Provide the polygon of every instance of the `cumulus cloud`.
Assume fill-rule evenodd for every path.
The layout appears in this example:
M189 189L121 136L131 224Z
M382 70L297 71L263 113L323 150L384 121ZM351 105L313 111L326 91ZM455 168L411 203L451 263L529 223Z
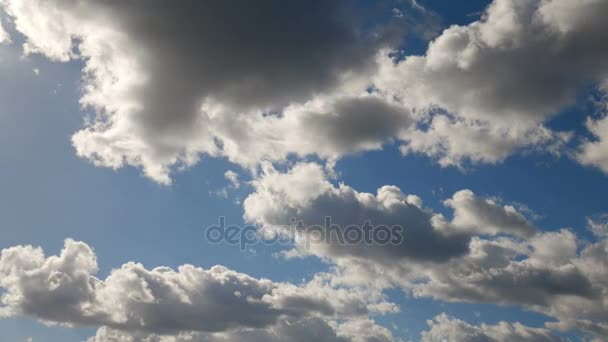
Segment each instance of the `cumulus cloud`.
M608 214L603 214L595 218L588 217L587 220L588 227L595 236L599 238L604 238L608 237Z
M325 342L389 342L394 340L389 330L367 319L354 320L343 323L331 322L326 322L318 318L307 318L299 320L280 320L277 324L265 329L254 329L213 334L205 333L190 333L168 336L140 333L126 332L103 327L99 329L94 337L89 338L87 342L137 342L141 341L150 342L233 342L241 341L264 342L300 341L306 342L311 340Z
M363 193L343 184L335 185L328 181L321 166L314 163L301 163L284 173L268 166L261 177L253 182L255 191L244 202L245 218L266 230L282 232L299 220L310 227L315 226L333 233L350 225L362 225L369 219L372 231L376 225L399 225L404 227L401 244L342 243L331 234L331 239L316 239L311 243L299 236L295 237L295 251L286 252L287 256L313 255L336 264L340 272L334 281L383 288L397 286L418 297L429 297L443 301L492 303L502 305L516 305L560 319L586 318L596 322L608 318L608 303L605 299L608 292L606 254L607 240L584 244L568 229L549 232L538 231L515 206L501 204L497 199L479 197L469 190L459 191L443 203L453 210L452 218L448 219L424 207L419 196L405 194L395 186L382 186L376 194ZM331 217L331 225L326 224L327 217Z
M429 296L440 300L491 303L506 305L519 305L529 310L540 312L559 319L587 318L596 321L604 321L608 316L608 303L605 299L608 288L606 281L606 242L602 241L589 245L578 252L579 243L573 233L567 230L541 233L526 241L514 241L510 239L484 240L476 237L472 240L470 253L466 256L425 271L422 282L413 286L413 291L416 296L425 297Z
M520 323L509 323L502 321L494 325L485 324L477 325L473 325L442 313L431 320L427 322L430 330L422 332L421 337L421 342L486 342L511 341L534 342L556 342L564 340L553 334L548 329L542 328L534 328L523 325Z
M335 228L343 233L334 236L327 242L308 244L306 239L295 242L302 253L311 253L323 257L338 258L343 257L369 259L387 263L409 259L432 261L440 261L464 254L468 251L469 236L456 231L442 230L436 223L441 217L422 206L419 197L402 193L400 189L394 186L386 186L379 188L377 194L363 193L343 184L336 187L328 181L321 166L314 163L302 163L295 166L286 173L267 168L264 175L253 183L256 191L244 200L245 218L249 221L258 224L264 229L278 232L294 223L292 218L308 226L325 226L326 217L331 218L331 226L322 228L329 234L338 234ZM395 231L395 243L343 243L337 236L346 236L347 228L352 225L363 227L367 221L370 225L370 237L381 226L390 227L399 226L403 231Z
M12 42L9 34L7 33L2 24L2 19L0 16L0 44Z
M589 118L587 119L586 126L590 133L594 136L595 140L587 140L582 143L576 157L579 162L584 165L588 165L596 167L603 171L604 173L608 173L608 133L608 116L596 120Z
M512 205L501 205L492 199L477 197L471 190L462 190L455 193L451 199L444 201L444 204L454 210L452 224L456 227L479 235L488 234L497 234L501 232L508 232L515 235L525 237L531 236L536 230L520 212Z
M194 164L204 155L224 157L249 168L265 160L282 162L289 156L315 155L332 161L349 153L379 149L387 142L402 141L402 153L425 153L444 165L462 166L464 161L497 163L523 147L559 152L572 135L547 129L543 124L573 102L581 85L598 83L606 79L608 50L601 43L607 30L602 19L607 7L602 1L587 1L572 7L567 0L494 1L479 20L465 26L451 26L434 39L423 56L408 56L396 62L392 53L399 45L400 31L417 26L396 16L371 28L346 1L309 1L294 8L276 0L257 7L245 1L236 6L187 0L179 9L169 8L160 0L149 2L79 1L77 7L74 0L30 1L4 0L0 3L25 39L24 53L40 53L55 61L84 60L82 105L94 112L72 139L77 154L101 166L117 168L127 165L141 167L146 176L168 185L172 169ZM579 158L583 164L602 166L603 145L593 142L583 146ZM602 121L593 121L588 125L593 132L601 132ZM432 15L414 4L412 11ZM269 12L278 20L267 21Z
M372 313L384 313L396 310L393 304L385 302L383 295L360 288L333 288L326 278L315 278L312 282L298 286L286 283L276 283L266 279L257 279L217 265L207 270L190 265L182 265L176 270L166 267L160 267L149 270L140 264L129 262L114 270L103 280L95 277L98 268L94 252L87 244L67 239L60 255L45 257L41 249L30 246L17 246L2 250L0 258L0 285L3 289L1 315L5 317L20 315L30 316L51 324L98 326L107 328L100 330L100 334L115 334L129 336L133 333L154 336L176 336L201 333L203 337L213 333L240 332L245 335L248 330L287 329L293 333L299 324L317 324L337 336L330 319L361 319ZM290 321L299 322L293 327L286 327Z
M588 320L566 320L568 321L553 322L549 322L545 324L549 328L560 331L566 331L577 330L586 332L598 338L591 341L593 342L598 342L602 341L602 337L608 336L608 324L601 322L595 322Z
M363 28L355 11L345 1L309 1L295 6L279 1L268 2L261 6L245 1L234 3L187 1L178 8L172 8L160 0L143 3L139 1L79 1L77 6L75 0L27 1L3 0L1 3L27 41L24 48L26 54L41 53L56 61L85 60L85 84L82 104L95 110L96 114L84 129L74 135L73 142L78 154L104 166L118 168L125 164L141 166L146 175L162 183L169 183L169 169L176 164L189 165L196 162L201 154L221 155L240 163L258 162L262 158L284 158L285 154L300 151L283 147L282 143L293 144L290 137L299 126L282 133L281 128L290 123L286 112L292 103L297 103L302 115L308 115L310 101L323 102L333 116L312 116L309 123L314 128L330 125L352 125L356 135L375 114L382 118L374 131L367 134L359 144L377 146L376 138L385 139L397 115L390 104L358 99L315 100L321 94L358 85L356 94L366 94L365 88L358 80L374 71L376 54L396 37L393 30ZM326 134L339 133L336 142L337 153L356 138L346 126L344 130L335 127ZM351 121L349 111L356 109ZM304 142L313 145L313 137Z
M240 186L240 182L238 178L238 174L235 172L231 170L229 170L224 173L225 180L226 179L230 182L230 186L235 189L238 189Z
M321 226L330 234L347 231L347 227L354 225L362 227L369 222L371 237L380 226L393 227L398 226L404 229L396 233L401 238L399 243L384 244L378 243L343 243L336 235L321 243L310 244L310 239L296 239L296 246L303 254L310 253L323 257L338 258L343 257L367 259L390 264L397 260L442 261L468 254L470 237L477 235L495 235L503 233L523 237L531 236L536 230L517 209L509 205L502 205L491 199L478 197L470 190L458 191L452 198L445 201L445 205L454 209L454 218L450 222L441 215L425 207L418 196L405 194L398 187L386 185L378 189L377 194L363 193L343 184L336 186L330 183L322 167L315 163L300 163L283 173L267 165L262 176L253 182L255 191L244 200L245 219L267 230L280 232L300 221L306 226Z
M547 145L553 150L568 138L568 134L552 132L542 124L574 102L581 86L589 84L597 85L605 80L608 72L607 57L608 49L600 42L606 38L606 24L602 19L608 10L604 1L587 1L573 5L569 0L529 0L525 1L495 0L488 7L481 19L465 26L452 25L429 44L424 56L408 56L400 63L384 63L374 84L379 91L395 95L416 108L431 108L431 118L422 128L404 136L405 144L402 151L424 153L438 159L442 165L460 165L464 159L476 162L494 162L502 160L519 148ZM602 159L586 157L587 162L598 164Z

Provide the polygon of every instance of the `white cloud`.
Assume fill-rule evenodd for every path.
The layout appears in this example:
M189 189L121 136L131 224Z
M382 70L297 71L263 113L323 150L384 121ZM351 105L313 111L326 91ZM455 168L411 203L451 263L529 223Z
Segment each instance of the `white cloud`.
M330 286L329 275L320 275L310 282L298 286L286 283L276 283L266 279L257 279L217 265L207 270L190 265L182 265L176 270L164 266L149 270L139 263L129 262L112 271L105 280L94 277L98 269L95 255L89 245L67 239L60 255L45 257L41 249L30 246L17 246L2 250L0 258L0 286L3 290L0 314L5 317L27 315L51 324L105 326L101 333L118 329L128 334L134 333L177 336L181 334L200 333L205 336L212 333L239 332L245 336L249 330L259 331L280 328L283 323L290 321L325 325L333 332L330 324L332 319L361 319L370 314L391 312L396 309L393 304L385 302L383 295L361 288L343 288Z
M588 1L572 7L567 0L493 1L483 18L466 26L451 26L429 44L426 54L395 62L388 55L398 40L394 28L401 32L408 24L400 21L363 31L354 20L342 20L343 3L310 2L295 10L279 1L267 3L264 10L244 2L237 12L224 6L189 2L180 9L168 9L158 0L141 9L135 3L110 3L87 0L74 7L73 0L32 1L2 0L1 4L25 38L24 53L40 53L55 61L83 60L85 64L82 104L97 111L72 138L77 154L101 166L119 168L128 165L141 167L146 176L168 185L172 169L196 164L203 155L224 157L249 169L264 161L284 161L290 154L299 157L314 155L333 161L349 153L379 149L387 142L401 140L403 153L424 153L438 160L440 164L462 166L465 161L496 164L522 148L559 152L571 135L548 130L543 123L572 103L580 86L606 79L608 50L600 43L607 32L603 15L607 9L602 1ZM586 164L601 165L603 149L585 146L579 159ZM286 20L266 21L267 12L279 13Z
M599 215L597 218L592 218L588 217L587 220L588 227L595 236L599 238L608 238L608 214Z
M596 139L592 141L588 140L582 143L576 157L579 162L584 165L588 165L597 167L605 173L608 173L608 133L608 116L596 120L589 118L587 119L586 126Z
M11 41L10 35L7 33L2 24L2 19L0 16L0 44L6 43L10 43Z
M536 230L528 221L524 215L517 211L515 207L511 205L502 205L493 199L483 198L478 198L471 190L462 190L455 193L451 199L444 201L444 204L454 210L454 217L452 221L454 227L480 235L488 234L493 235L503 232L507 232L518 236L525 237L533 235Z
M485 324L477 325L472 325L443 313L428 321L429 330L421 333L421 342L444 342L448 341L471 342L511 341L532 342L553 342L564 341L549 330L544 328L534 328L525 326L520 323L509 323L502 321L494 325Z
M242 341L263 342L281 342L285 341L304 342L312 341L327 342L393 342L392 334L385 328L378 325L373 321L364 319L348 321L341 323L324 321L318 318L307 318L298 320L281 319L273 326L263 329L254 329L211 334L207 333L185 333L177 335L160 335L119 331L103 327L98 330L95 336L90 338L87 342L187 342L238 342Z
M143 8L134 3L109 3L87 0L74 5L73 0L27 1L4 0L0 2L26 40L25 54L40 53L55 61L85 60L84 93L80 103L96 110L97 115L72 137L77 153L98 165L115 168L127 165L141 166L148 177L165 184L170 183L169 173L174 166L195 164L201 155L224 156L234 162L249 166L263 159L283 159L289 153L331 155L353 150L376 148L394 130L407 125L407 110L369 98L358 100L367 91L361 80L374 70L374 55L393 38L373 32L361 32L352 18L344 17L346 2L309 1L297 8L280 1L268 2L262 7L244 1L238 7L189 1L178 9L167 8L162 1L154 1ZM326 151L316 151L317 140L303 123L327 130L324 134L337 133L335 144L332 136L321 136L329 143ZM338 88L345 98L325 97L319 94L335 93ZM394 125L402 111L405 118L404 124ZM267 21L268 12L284 20ZM373 120L373 115L380 115L383 120ZM365 133L360 143L356 134ZM294 139L296 135L305 140L299 143ZM330 125L345 125L344 130ZM376 130L361 130L371 126Z
M235 172L231 170L229 170L224 173L224 177L229 181L232 188L237 189L240 187L240 183L238 178L238 174Z
M328 181L321 166L314 163L302 163L296 165L286 173L281 173L271 168L266 168L264 175L253 183L256 190L244 200L245 218L249 221L258 224L265 230L289 233L287 227L294 225L292 218L302 222L306 226L320 225L330 234L338 234L329 227L324 227L326 217L331 217L331 223L340 231L344 232L349 225L356 225L362 227L368 220L370 224L370 237L374 235L381 225L389 227L398 225L404 228L392 237L401 240L394 243L342 243L337 236L332 236L330 241L323 240L319 243L314 243L312 234L306 238L296 240L296 247L303 254L311 253L321 257L337 258L362 258L390 264L396 260L413 259L441 261L464 254L468 251L469 235L461 234L458 230L442 229L444 225L438 225L440 217L422 206L419 197L402 193L400 189L394 186L384 186L378 189L377 194L363 193L343 184L335 187Z
M261 177L253 182L255 191L244 200L245 219L257 224L267 231L288 233L289 227L301 220L305 226L324 225L326 218L331 218L331 223L344 232L349 225L363 226L367 222L376 227L382 225L390 227L399 226L404 229L399 234L404 239L398 244L341 243L337 236L321 243L311 243L313 238L296 240L296 247L300 253L307 254L311 253L322 257L339 258L344 257L362 258L390 264L403 258L424 261L443 261L467 254L471 236L506 234L524 237L532 236L536 230L514 206L502 205L491 199L477 197L471 190L458 191L451 199L445 201L445 205L454 209L454 219L448 222L442 215L423 207L422 201L418 196L405 194L397 187L386 185L378 189L376 194L359 192L344 184L334 185L329 182L322 167L314 163L299 163L283 174L269 166L265 168ZM377 229L370 226L372 235Z
M568 134L551 132L542 124L574 102L577 91L584 84L600 84L608 75L608 49L600 42L606 38L607 27L603 18L608 9L604 1L585 1L573 6L570 0L530 0L524 1L494 0L480 20L464 26L452 25L430 43L424 56L409 56L399 63L383 63L374 83L378 91L399 97L402 101L420 110L430 109L431 117L422 129L401 136L406 142L402 149L405 153L418 152L434 157L443 165L460 165L463 161L480 162L500 162L520 148L548 148L553 151L568 138Z

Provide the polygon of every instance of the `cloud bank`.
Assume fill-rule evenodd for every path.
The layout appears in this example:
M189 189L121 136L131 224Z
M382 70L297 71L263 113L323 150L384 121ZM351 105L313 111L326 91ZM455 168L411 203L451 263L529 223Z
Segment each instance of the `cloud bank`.
M16 246L2 250L0 257L0 286L4 291L1 298L0 316L7 317L21 315L30 316L50 324L101 327L92 341L139 341L143 339L169 341L194 336L203 341L235 341L243 338L263 340L305 340L314 336L330 341L384 341L391 337L390 333L367 318L369 314L393 312L397 307L385 301L383 295L361 288L331 287L328 275L318 274L311 282L300 285L273 282L266 279L257 279L220 266L204 269L189 265L182 265L176 270L166 267L159 267L149 270L139 263L129 262L112 271L105 280L94 277L98 269L95 253L84 243L68 239L59 255L45 257L41 249L30 246ZM352 334L359 330L368 330L367 335Z

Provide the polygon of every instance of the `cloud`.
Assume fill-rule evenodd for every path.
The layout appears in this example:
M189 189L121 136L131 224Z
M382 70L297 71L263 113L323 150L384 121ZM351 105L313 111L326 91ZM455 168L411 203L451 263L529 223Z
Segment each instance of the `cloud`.
M502 321L494 325L485 324L477 325L473 325L442 313L431 320L427 322L430 329L421 333L421 342L440 342L449 341L472 342L512 341L533 342L556 342L564 340L553 334L548 329L528 327L519 323L509 323Z
M352 285L359 284L381 289L399 287L415 296L451 302L476 302L503 305L516 305L560 319L586 318L596 322L608 318L608 303L605 299L608 292L606 256L606 240L583 244L569 229L547 232L537 230L514 206L504 205L496 199L479 197L469 190L459 191L443 203L454 211L451 220L424 207L419 196L405 194L396 186L383 186L374 194L359 192L345 184L334 185L328 181L322 167L314 163L299 163L284 173L267 166L260 178L252 182L255 190L244 202L245 219L260 226L261 230L290 234L295 231L289 228L299 219L308 227L310 236L294 236L294 250L284 253L288 257L313 255L336 265L338 273L333 282ZM351 225L362 226L369 219L372 233L377 225L404 226L399 244L364 243L343 243L333 234ZM321 239L315 237L319 230L325 233ZM326 224L326 217L331 217L330 224Z
M245 219L260 226L263 230L284 233L299 220L307 227L320 226L330 235L337 232L334 228L345 233L351 225L362 227L369 222L371 235L382 226L404 228L397 234L403 239L398 243L344 243L336 236L317 243L312 243L313 237L296 241L296 248L302 253L337 259L344 257L365 259L391 264L398 260L435 261L440 262L468 254L471 236L507 234L522 237L529 237L537 231L515 207L507 205L503 206L491 199L478 197L470 190L459 191L443 203L454 210L454 216L451 221L423 206L422 201L418 196L405 194L398 187L386 185L378 189L376 194L359 192L343 183L335 186L328 181L324 169L317 163L299 163L283 174L270 166L266 167L261 177L253 182L255 191L244 200ZM331 223L329 227L326 221L329 217Z
M435 222L439 220L439 216L421 206L421 200L417 196L404 194L396 186L382 186L376 194L362 193L343 184L336 187L326 180L322 167L314 163L302 163L296 165L286 173L281 173L273 169L266 169L265 174L253 183L256 191L244 200L245 219L259 225L264 229L279 232L294 224L293 220L302 221L305 226L321 226L331 235L333 227L344 233L350 225L362 227L367 222L371 224L370 231L371 236L381 225L387 227L400 226L404 230L397 232L400 241L395 243L342 243L336 235L329 241L307 245L307 240L296 241L296 247L302 252L330 258L355 258L368 259L389 264L399 260L442 261L465 254L468 250L469 235L453 231L444 231L435 226ZM330 216L332 227L325 227L325 218Z
M493 163L503 160L518 149L543 147L553 150L567 138L567 134L553 132L542 125L576 100L576 95L580 88L589 84L600 86L608 74L608 49L600 42L606 39L607 25L602 19L608 10L607 3L600 1L586 1L575 6L569 0L530 0L526 1L496 0L489 5L481 19L464 26L452 25L430 43L425 54L421 56L408 56L399 63L384 63L373 84L379 92L393 95L419 110L428 109L430 117L421 128L400 137L406 141L402 149L405 153L423 153L435 158L443 165L460 165L464 161ZM583 158L591 163L601 163L601 158Z
M211 334L203 333L190 333L168 336L124 332L103 327L98 330L95 336L90 338L87 342L136 342L140 341L153 342L234 342L245 340L255 342L309 341L332 342L388 342L393 341L392 333L386 329L367 319L354 320L343 323L332 322L328 323L318 318L308 318L299 320L280 320L277 324L265 329L256 329L244 331L232 331L224 333Z
M608 131L608 117L604 117L596 120L589 118L586 120L586 127L595 138L595 140L587 140L582 143L576 157L578 161L582 164L596 167L606 173L608 173L608 136L606 132Z
M289 321L328 325L331 319L359 319L373 313L384 313L396 310L393 304L385 302L382 294L359 288L348 289L330 286L328 276L315 278L312 282L298 286L286 283L276 283L266 279L257 279L217 265L207 270L190 265L182 265L176 270L166 267L159 267L149 270L139 263L129 262L114 270L103 280L95 277L98 268L94 252L87 244L67 239L60 255L45 257L41 249L30 246L17 246L2 250L0 258L0 285L3 289L1 315L5 317L20 315L30 316L50 324L75 325L106 327L107 331L119 330L128 334L171 335L202 333L206 334L239 331L274 329Z
M2 5L26 39L25 54L40 53L55 61L83 60L85 64L82 104L96 112L83 129L72 137L78 155L106 167L119 168L126 164L142 167L145 174L161 183L170 183L169 170L176 165L193 165L202 154L221 156L242 164L256 163L263 159L284 158L287 153L299 153L298 146L281 147L282 143L292 144L292 134L306 135L305 128L293 127L288 131L280 131L291 121L300 122L299 118L289 119L285 113L291 104L297 104L305 117L311 102L327 102L325 107L336 110L335 115L312 115L310 125L323 128L324 124L345 125L345 130L328 127L328 134L338 132L335 155L349 143L378 146L374 139L386 139L396 115L391 105L358 98L367 91L360 81L375 70L375 54L395 40L400 29L394 30L385 25L363 28L360 17L348 2L340 1L309 1L295 7L280 1L272 1L259 6L243 0L238 4L206 3L190 0L178 8L170 8L160 0L145 3L113 1L108 2L63 0L22 2L3 0ZM381 117L375 131L367 134L359 144L348 126L361 130L377 114ZM332 101L316 98L322 94L334 94L338 89L357 88L353 96ZM305 143L310 148L314 142L310 137ZM354 114L342 112L358 109ZM269 15L278 19L268 20Z
M587 217L587 223L588 227L595 236L599 238L604 238L608 237L608 214L599 215L597 218Z
M2 24L2 17L0 17L0 44L4 44L12 42L11 41L10 35L7 33Z
M544 324L548 327L560 331L566 331L577 330L586 332L598 338L591 341L598 342L602 340L602 337L608 336L608 324L600 322L595 322L588 320L567 320L569 321L552 322L548 322Z
M402 153L424 153L437 160L442 166L500 162L521 148L546 150L558 154L572 134L550 130L543 124L573 102L580 86L602 82L606 78L608 50L600 43L607 32L602 16L607 10L602 2L592 0L573 7L565 0L493 1L481 19L465 26L450 26L431 42L424 56L408 56L397 62L393 57L401 32L415 24L395 17L370 28L348 3L312 1L295 8L273 0L262 7L243 2L237 7L188 0L178 9L166 8L161 0L151 1L143 10L138 2L101 2L86 0L74 5L74 0L30 1L2 0L1 4L25 39L24 53L40 53L55 61L81 60L85 63L82 104L95 112L72 138L77 154L100 166L118 168L128 165L141 167L145 175L165 185L171 182L170 174L173 169L196 164L203 155L222 157L251 169L265 161L281 162L291 155L299 157L314 155L333 161L349 153L379 149L387 142L400 141ZM582 146L578 159L585 164L602 166L601 139ZM601 120L589 123L591 131L600 132ZM266 21L269 12L283 20Z
M412 287L416 297L430 297L440 300L491 303L502 305L516 305L560 319L588 319L602 321L608 317L608 303L605 299L608 288L606 277L606 241L601 241L589 245L578 252L579 243L573 233L567 230L539 233L525 242L502 238L494 240L472 239L471 250L467 256L427 269L419 277L423 280Z
M225 180L226 179L230 182L230 186L234 189L238 189L240 187L240 183L238 178L238 174L235 172L231 170L229 170L224 173Z
M510 205L503 206L492 199L482 198L476 197L472 191L468 190L462 190L455 193L451 199L444 201L444 204L454 210L454 217L451 223L457 228L477 234L477 235L490 234L494 235L503 232L512 234L523 237L527 237L534 234L536 230L520 212L514 207Z

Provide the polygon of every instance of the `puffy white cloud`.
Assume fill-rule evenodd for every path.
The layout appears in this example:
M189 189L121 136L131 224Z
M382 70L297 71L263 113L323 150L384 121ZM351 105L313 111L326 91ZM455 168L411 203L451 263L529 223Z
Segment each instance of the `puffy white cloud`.
M586 122L586 126L590 132L595 138L595 140L587 140L582 143L576 157L578 161L584 165L588 165L597 167L605 173L608 173L608 133L608 117L607 116L596 120L588 118Z
M462 161L483 162L494 162L502 160L519 148L543 146L554 151L569 138L569 134L553 132L543 126L544 122L556 115L565 107L574 103L577 91L582 85L593 84L598 85L605 80L608 72L608 49L600 42L606 39L607 26L603 18L608 9L604 1L584 1L574 5L568 0L529 0L523 1L495 0L488 7L481 19L465 26L452 25L429 44L424 56L409 56L399 63L383 63L374 83L378 90L398 97L404 102L419 109L430 108L431 118L421 128L402 137L406 142L402 149L405 153L418 152L437 158L442 165L461 165Z
M8 43L11 42L11 39L9 34L7 33L2 24L2 17L0 17L0 44L4 43Z
M604 48L606 5L600 1L587 1L572 7L567 0L495 0L480 20L467 25L449 27L429 44L426 54L395 62L389 52L396 47L400 31L417 26L398 17L375 28L363 27L346 2L310 1L296 9L277 0L258 7L244 1L237 7L188 0L178 9L169 8L160 0L142 2L53 0L1 0L1 4L25 38L24 53L40 53L55 61L83 60L85 64L82 104L95 112L72 138L77 154L101 166L119 168L125 165L139 166L148 177L168 185L172 169L196 163L202 155L220 156L249 168L265 160L282 162L289 156L315 155L331 161L350 153L382 148L383 143L400 140L403 153L421 152L438 160L440 164L462 166L464 161L492 163L500 162L520 148L543 149L558 153L571 134L550 131L543 123L573 102L580 86L606 79L608 49ZM601 166L603 148L595 142L583 147L579 159L582 163ZM590 129L599 132L602 121L592 121ZM285 19L267 21L268 12ZM430 14L415 6L413 11Z
M337 188L327 180L321 166L314 163L302 163L296 165L286 173L267 168L264 175L252 183L256 191L244 200L245 218L249 221L258 224L265 230L289 234L289 227L300 220L305 227L321 227L324 237L316 240L314 231L301 237L296 236L296 247L301 252L334 259L345 258L361 258L389 264L407 259L434 261L440 261L465 254L468 250L469 235L461 233L457 230L443 229L440 216L421 206L421 201L419 197L402 193L400 189L394 186L382 186L376 194L362 193L341 183ZM347 231L349 226L358 226L358 241L349 238ZM331 222L326 225L326 218L330 218ZM390 229L399 226L400 230ZM365 228L366 221L370 227ZM379 241L390 240L385 243Z
M50 1L24 1L1 0L2 5L26 39L25 54L40 53L56 61L84 60L84 93L80 103L96 111L84 129L72 136L77 154L100 165L115 168L128 164L142 167L145 174L161 183L170 183L169 170L176 165L190 165L198 161L200 155L224 156L232 161L246 165L265 159L283 159L288 153L334 155L346 150L375 148L398 128L408 125L407 110L370 97L359 98L367 93L362 79L374 70L376 54L395 37L396 30L362 29L348 2L309 1L295 7L280 1L267 2L262 6L243 1L238 4L206 3L188 0L178 8L170 8L161 0L143 2L54 0ZM317 133L329 143L326 151L317 151L315 129L328 130ZM305 140L298 144L294 135ZM280 19L267 21L269 15Z
M564 331L577 330L586 332L598 338L591 341L593 342L598 342L602 341L602 337L608 336L608 324L600 322L595 322L588 320L566 320L568 321L550 322L544 323L548 327L560 331Z
M240 187L240 183L238 178L238 174L235 172L231 170L229 170L224 173L224 177L230 182L230 186L235 189L237 189Z
M335 186L329 182L323 168L315 163L299 163L283 174L270 166L266 167L262 176L253 182L255 191L244 200L245 219L257 224L267 231L294 234L293 227L300 220L305 227L321 226L326 238L316 242L312 229L307 237L295 236L296 248L302 253L338 259L342 257L368 259L389 264L405 259L424 261L445 261L468 253L470 238L474 235L495 235L503 233L523 237L531 236L536 230L518 210L512 206L499 204L495 200L477 197L471 190L458 191L451 199L445 201L445 205L454 209L454 218L448 222L443 216L423 207L422 201L418 196L405 194L397 187L387 185L378 189L377 194L363 193L343 184ZM369 222L369 236L373 239L380 226L401 227L400 231L394 230L396 243L370 243L362 238L357 244L341 240L338 235L347 236L348 227L352 225L358 226L362 232Z
M245 218L259 225L264 230L288 234L295 234L291 226L300 219L309 230L304 229L310 236L295 235L295 251L286 252L287 256L314 255L337 265L339 271L334 282L352 285L363 284L377 288L400 287L416 297L429 297L444 301L479 302L503 305L516 305L560 319L586 318L596 322L608 318L608 303L605 299L608 292L606 254L607 241L583 244L570 230L564 229L552 232L539 231L513 206L503 204L495 199L479 197L469 190L459 191L443 203L454 210L451 221L423 206L420 197L405 194L395 186L382 186L376 194L363 193L343 184L336 186L328 181L321 166L313 163L297 164L284 174L268 166L260 178L252 182L255 190L244 202ZM369 219L372 233L377 225L403 226L402 239L398 244L367 243L363 240L354 243L344 242L325 232L345 231L349 225L362 226ZM331 217L331 225L326 224L326 217ZM320 230L323 238L316 237Z
M149 270L137 263L129 262L112 271L108 277L102 280L95 277L97 270L96 256L89 245L67 239L60 255L45 257L41 249L28 246L19 246L3 249L0 258L0 286L3 290L1 316L28 315L50 324L105 326L101 334L123 334L113 330L124 331L127 337L132 334L180 336L195 333L206 335L213 333L238 332L245 334L250 330L268 332L267 329L287 329L293 332L294 327L283 326L291 321L324 326L336 336L335 330L330 324L332 319L359 319L373 313L384 313L396 310L394 304L385 302L383 294L360 288L348 289L330 286L329 275L316 277L312 282L298 286L286 283L276 283L266 279L257 279L217 265L207 270L190 265L182 265L176 270L164 266Z
M429 330L421 333L421 342L488 342L511 341L534 342L556 342L564 340L553 334L550 330L542 328L534 328L523 325L520 323L509 323L502 321L494 325L485 324L477 325L473 325L458 319L449 316L443 313L428 321Z
M570 231L562 230L557 232L539 233L528 241L518 242L503 238L492 241L475 238L471 244L471 252L466 256L426 270L420 278L425 280L413 286L414 295L424 297L429 296L438 300L492 303L506 305L519 305L529 310L540 312L559 319L586 318L597 321L603 321L608 317L607 286L606 242L602 241L588 246L578 253L578 241Z
M536 229L530 224L524 215L519 212L513 205L502 205L495 200L486 198L478 198L471 190L462 190L455 193L451 199L444 201L444 204L454 210L452 223L454 227L479 235L490 234L497 234L503 232L507 232L519 236L525 237L530 236L535 233Z
M602 214L596 218L592 218L588 217L587 220L588 227L595 236L599 238L608 238L608 214Z

